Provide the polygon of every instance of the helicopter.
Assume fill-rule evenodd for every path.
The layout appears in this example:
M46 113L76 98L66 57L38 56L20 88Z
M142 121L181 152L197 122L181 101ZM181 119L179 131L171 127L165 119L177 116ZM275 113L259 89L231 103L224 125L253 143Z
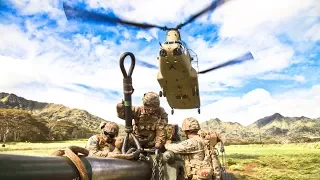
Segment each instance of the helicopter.
M230 60L205 70L201 71L195 69L198 64L197 54L187 47L186 43L182 41L179 29L195 20L197 18L208 12L216 9L220 6L232 0L214 0L210 5L192 16L189 19L173 28L144 23L139 23L105 15L100 13L87 11L87 10L72 7L64 2L63 5L64 11L68 20L73 19L83 20L104 23L111 23L127 25L144 29L157 28L166 32L166 40L162 44L159 42L160 47L157 58L159 62L159 71L157 75L157 80L161 88L159 92L159 97L165 97L171 109L171 114L174 115L174 109L193 109L197 108L199 115L201 105L199 88L198 75L202 74L225 67L245 62L245 61L254 59L252 53L248 52L241 56Z

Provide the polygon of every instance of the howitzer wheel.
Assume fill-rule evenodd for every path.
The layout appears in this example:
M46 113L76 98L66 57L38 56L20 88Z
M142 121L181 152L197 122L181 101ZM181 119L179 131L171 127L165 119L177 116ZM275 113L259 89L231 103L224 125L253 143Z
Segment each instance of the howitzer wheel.
M221 180L236 180L235 176L234 175L234 174L226 172L222 172L221 176Z

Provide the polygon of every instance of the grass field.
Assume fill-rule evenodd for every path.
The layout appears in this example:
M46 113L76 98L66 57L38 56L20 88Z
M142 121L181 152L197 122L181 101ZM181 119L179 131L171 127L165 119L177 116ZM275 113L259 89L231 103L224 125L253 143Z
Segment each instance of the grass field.
M234 173L239 180L259 179L260 180L316 180L320 180L320 143L305 143L301 144L286 144L282 145L278 144L270 145L233 145L225 147L226 153L227 171ZM22 154L31 155L49 155L59 148L65 147L69 145L85 146L86 140L79 140L75 141L48 142L30 143L8 143L5 148L1 147L0 149L0 153Z

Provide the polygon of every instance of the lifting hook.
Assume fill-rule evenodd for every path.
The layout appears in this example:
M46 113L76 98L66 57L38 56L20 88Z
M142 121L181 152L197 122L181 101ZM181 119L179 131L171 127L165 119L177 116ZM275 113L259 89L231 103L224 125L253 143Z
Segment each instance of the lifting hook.
M123 89L124 95L125 125L125 130L126 134L122 148L122 154L126 154L126 150L128 145L129 137L130 136L133 140L136 146L137 150L137 151L141 151L141 147L137 139L132 132L133 132L132 121L132 95L134 91L132 84L132 75L135 65L135 56L130 52L126 52L121 55L120 60L120 68L122 72L123 76ZM127 56L130 56L131 60L131 64L128 73L127 73L125 68L124 65L124 61Z

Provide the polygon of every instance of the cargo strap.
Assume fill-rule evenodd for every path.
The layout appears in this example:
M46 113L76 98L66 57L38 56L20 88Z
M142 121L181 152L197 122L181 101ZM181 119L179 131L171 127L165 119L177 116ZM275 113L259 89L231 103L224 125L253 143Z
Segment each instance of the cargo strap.
M81 153L85 155L86 156L88 156L89 152L87 149L81 147L75 146L71 146L61 149L58 150L51 154L51 155L56 156L62 156L65 154L72 162L76 167L78 171L80 176L80 180L89 180L88 174L84 165L80 158L79 159L78 153Z

